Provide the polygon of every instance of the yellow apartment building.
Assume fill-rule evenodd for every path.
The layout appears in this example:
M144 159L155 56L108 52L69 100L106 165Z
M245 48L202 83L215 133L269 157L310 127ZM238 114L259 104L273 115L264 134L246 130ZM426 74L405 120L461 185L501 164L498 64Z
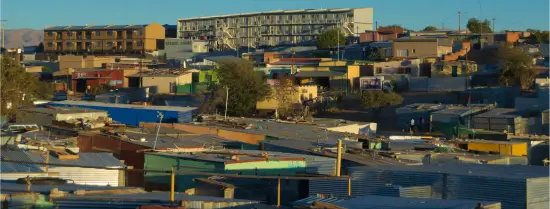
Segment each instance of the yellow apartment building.
M136 54L156 51L165 38L165 28L161 25L157 23L142 25L98 25L76 26L58 26L48 27L44 29L44 52L51 55L58 54L81 54L85 53L92 54Z

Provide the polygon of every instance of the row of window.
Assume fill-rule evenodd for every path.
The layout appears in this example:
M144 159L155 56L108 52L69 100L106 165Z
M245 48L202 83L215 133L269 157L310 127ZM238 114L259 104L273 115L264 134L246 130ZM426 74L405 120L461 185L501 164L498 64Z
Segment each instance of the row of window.
M108 36L114 36L114 31L106 31ZM101 31L94 31L94 35L97 36L101 36ZM143 33L143 31L141 30L137 30L136 33L137 35L141 36ZM73 36L75 32L67 32L67 36L71 37ZM53 36L53 31L52 33L51 31L47 33L48 38Z
M102 46L102 42L92 42L96 47L100 47ZM106 42L106 46L111 47L115 45L115 42ZM74 43L72 42L66 42L66 46L69 47L75 46L74 45ZM137 43L136 41L136 46L143 46L143 42L142 41L138 41ZM53 47L54 45L54 43L52 42L48 42L47 45L49 47Z

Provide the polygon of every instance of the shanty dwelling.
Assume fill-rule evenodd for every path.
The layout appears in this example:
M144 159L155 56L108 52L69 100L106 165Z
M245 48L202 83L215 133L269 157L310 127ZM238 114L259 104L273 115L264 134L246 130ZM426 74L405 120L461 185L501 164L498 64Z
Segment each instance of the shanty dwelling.
M21 109L17 114L17 121L21 123L31 123L39 125L51 125L55 121L65 121L82 119L89 120L96 120L102 118L106 119L108 115L106 111L91 109L84 108L64 107L51 107L43 108L37 107L35 108L31 108Z
M335 165L335 160L327 157L314 156L286 153L249 150L228 150L217 152L208 152L187 154L183 153L146 153L145 169L164 170L173 166L178 170L185 171L197 171L215 173L269 176L293 176L301 174L314 175L327 175L333 172ZM178 175L176 179L176 190L189 192L199 195L204 195L231 198L257 200L273 204L277 202L277 179L246 179L191 175ZM282 179L281 184L281 202L290 202L308 195L308 180L288 180ZM163 174L146 173L146 180L149 185L156 185L158 189L167 188L171 176Z
M282 153L275 153L238 150L240 151L199 152L189 153L163 152L150 152L145 154L145 163L144 168L154 170L167 170L172 167L179 171L196 171L216 173L218 172L225 173L257 175L292 175L299 172L306 172L306 162L304 157L298 157ZM146 184L165 189L170 181L170 175L166 174L152 173L146 173L145 178ZM194 187L193 179L206 176L182 175L178 175L176 179L176 190L183 191Z
M402 166L356 167L349 169L352 180L351 193L352 197L358 197L366 195L395 196L394 193L390 194L383 192L388 187L407 187L430 186L431 191L430 195L432 199L469 200L501 202L503 208L519 209L530 208L548 208L550 195L548 186L550 178L548 167L536 166L508 165L449 164L441 164L439 165ZM337 197L344 197L348 194L336 194Z
M131 105L129 104L118 104L94 102L82 101L68 101L52 102L49 104L55 107L73 107L86 108L106 111L112 120L128 125L135 126L139 126L139 122L159 122L159 112L163 114L162 122L175 123L187 123L192 121L192 112L197 109L193 107L178 107L156 106Z
M214 149L234 148L238 149L243 146L242 143L227 140L214 135L204 134L192 134L187 132L170 129L162 127L159 130L159 135L157 139L156 135L157 127L149 129L127 129L123 132L117 132L109 134L92 134L94 133L81 134L78 138L78 146L81 152L110 152L119 159L124 161L127 166L131 166L135 169L143 169L145 162L145 150L155 149L161 151L175 150L176 151L202 151ZM146 187L144 179L144 174L141 172L127 172L129 186Z
M2 180L14 180L25 177L30 173L34 176L43 176L54 177L69 180L76 184L121 186L125 185L124 171L93 168L85 168L88 167L113 168L125 168L125 165L109 153L86 153L70 154L57 152L55 157L51 149L49 154L45 154L43 150L23 150L14 147L2 149L2 160L10 160L34 163L46 163L55 164L50 166L16 163L10 163L2 162ZM8 171L15 174L4 175Z
M431 113L431 123L433 131L439 131L443 133L448 136L457 136L461 133L458 133L458 127L468 127L469 123L471 128L472 126L473 128L471 120L474 115L480 114L489 110L493 108L493 105L473 104L469 106L448 106L444 109Z
M511 108L496 108L487 112L474 116L473 121L474 128L501 132L518 135L525 134L529 134L531 128L533 134L536 134L538 132L534 126L537 126L536 122L529 123L530 120L528 112L524 111L519 111L515 109ZM534 116L531 120L537 119Z
M430 121L430 117L431 113L444 109L446 105L440 104L418 103L407 105L396 109L396 114L398 118L396 126L402 129L406 129L409 122L414 119L416 124L417 124L419 129L429 130ZM424 119L424 125L420 127L420 118Z
M187 94L192 93L192 73L186 71L170 69L158 69L144 73L138 73L133 75L127 76L130 83L129 87L140 87L140 85L147 86L157 86L157 94L172 94L185 93Z

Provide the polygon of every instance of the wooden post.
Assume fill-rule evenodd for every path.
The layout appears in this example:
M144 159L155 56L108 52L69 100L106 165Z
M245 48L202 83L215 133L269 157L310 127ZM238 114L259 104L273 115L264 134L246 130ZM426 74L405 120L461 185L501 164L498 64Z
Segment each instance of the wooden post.
M172 167L171 170L171 180L170 197L170 203L172 207L174 203L175 183L175 176L174 167Z
M281 181L282 180L278 179L277 188L277 206L279 207L281 204L280 205L281 201Z
M342 152L342 141L340 140L338 140L337 145L337 154L336 171L336 176L340 176L341 174L341 168Z
M348 176L348 198L351 198L351 176Z
M48 174L49 164L48 166L50 159L50 154L49 150L47 150L46 155L46 159L45 172L47 176Z

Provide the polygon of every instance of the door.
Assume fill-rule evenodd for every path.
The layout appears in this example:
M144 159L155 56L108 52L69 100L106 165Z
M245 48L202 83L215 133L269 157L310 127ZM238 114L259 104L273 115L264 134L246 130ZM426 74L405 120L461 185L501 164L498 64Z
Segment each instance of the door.
M458 71L457 73L458 66L452 66L452 77L457 77L458 75Z

